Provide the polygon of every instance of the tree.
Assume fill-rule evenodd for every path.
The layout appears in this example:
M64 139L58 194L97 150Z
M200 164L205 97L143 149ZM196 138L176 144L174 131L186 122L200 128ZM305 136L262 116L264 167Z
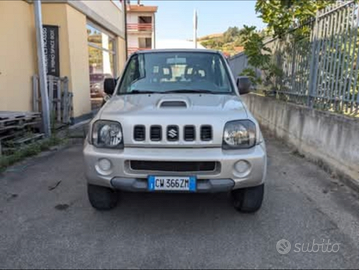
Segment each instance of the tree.
M244 44L244 51L248 58L248 63L252 66L256 68L264 68L266 64L270 61L270 56L271 50L264 45L264 39L265 37L260 35L256 30L256 26L251 26L251 27L244 25L244 27L241 31L242 36Z
M241 35L241 29L236 26L232 27L229 27L222 35L218 36L219 35L206 37L206 39L201 38L201 44L207 48L216 49L216 50L220 50L230 55L232 55L236 54L236 52L235 47L239 46L238 47L243 45L243 39Z
M265 45L264 41L265 37L262 32L256 31L256 26L251 26L251 27L244 25L244 27L241 31L241 35L243 39L244 45L244 51L248 58L248 64L256 69L260 70L264 73L265 77L265 83L269 83L273 77L278 77L278 78L282 76L282 71L275 65L271 62L272 51ZM243 71L241 75L245 75L250 76L252 82L257 83L261 83L261 78L257 78L255 70L248 68Z
M273 33L274 37L282 38L287 31L299 25L301 25L309 21L315 17L318 10L323 8L335 2L335 0L258 0L255 7L256 12L260 14L259 16L264 22L268 24L268 29Z
M235 26L236 27L229 27L227 31L223 33L223 39L224 43L227 43L232 42L237 38L239 37L240 33L240 32L239 28Z

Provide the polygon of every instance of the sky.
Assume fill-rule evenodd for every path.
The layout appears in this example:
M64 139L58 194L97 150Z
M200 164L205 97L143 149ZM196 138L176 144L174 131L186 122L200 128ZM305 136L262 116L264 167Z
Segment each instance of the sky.
M227 30L231 26L236 26L241 28L244 24L257 26L258 29L262 29L265 25L255 12L255 1L251 0L223 1L224 0L210 1L191 1L181 0L177 1L163 0L159 0L155 1L151 0L140 0L143 5L157 5L158 9L156 16L156 30L157 40L170 39L178 39L185 40L193 38L193 13L196 8L198 16L198 37L204 36L210 34L217 33L221 33ZM136 4L138 0L132 0L130 4Z

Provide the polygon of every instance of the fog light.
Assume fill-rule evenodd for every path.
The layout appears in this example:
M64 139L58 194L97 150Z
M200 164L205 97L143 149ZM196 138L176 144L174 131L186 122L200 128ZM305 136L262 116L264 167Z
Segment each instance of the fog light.
M95 167L96 167L97 172L102 175L107 175L111 174L111 172L112 164L110 160L103 158L105 159L100 159L97 163Z
M106 171L107 171L111 169L111 165L112 165L110 161L107 159L102 159L100 160L99 161L99 166L101 170Z
M250 168L250 164L247 161L241 160L237 162L234 167L235 167L236 172L242 174L248 173Z

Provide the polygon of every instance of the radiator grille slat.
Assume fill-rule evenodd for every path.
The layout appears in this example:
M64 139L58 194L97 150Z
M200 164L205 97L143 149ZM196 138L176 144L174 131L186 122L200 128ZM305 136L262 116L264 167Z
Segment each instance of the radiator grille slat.
M134 140L139 141L144 141L146 136L145 133L145 126L139 125L140 126L135 126L134 129Z
M160 126L151 126L150 139L153 141L161 141L162 139L162 127Z
M193 126L185 126L184 129L184 140L187 141L194 141L195 139L195 127Z
M212 133L212 127L208 125L205 125L201 127L201 140L204 141L211 141L212 139L213 134Z
M164 140L170 142L180 141L181 140L185 142L192 142L196 140L196 126L192 125L188 125L181 127L174 125L163 126L157 125L153 125L149 127L149 141L160 141ZM199 139L202 141L209 141L213 140L213 133L211 125L204 125L200 127L200 128L197 140ZM133 139L136 141L146 141L146 127L143 125L135 125L133 131ZM163 138L162 132L164 132L164 138Z

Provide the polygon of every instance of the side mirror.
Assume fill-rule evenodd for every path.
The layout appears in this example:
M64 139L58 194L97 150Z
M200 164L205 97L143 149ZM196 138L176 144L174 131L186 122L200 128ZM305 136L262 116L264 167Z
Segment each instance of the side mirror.
M104 92L108 95L112 95L114 93L116 86L116 80L113 78L106 78L104 82Z
M236 83L239 91L240 95L242 95L250 93L251 83L251 81L249 77L245 76L239 76L241 77L237 77Z

